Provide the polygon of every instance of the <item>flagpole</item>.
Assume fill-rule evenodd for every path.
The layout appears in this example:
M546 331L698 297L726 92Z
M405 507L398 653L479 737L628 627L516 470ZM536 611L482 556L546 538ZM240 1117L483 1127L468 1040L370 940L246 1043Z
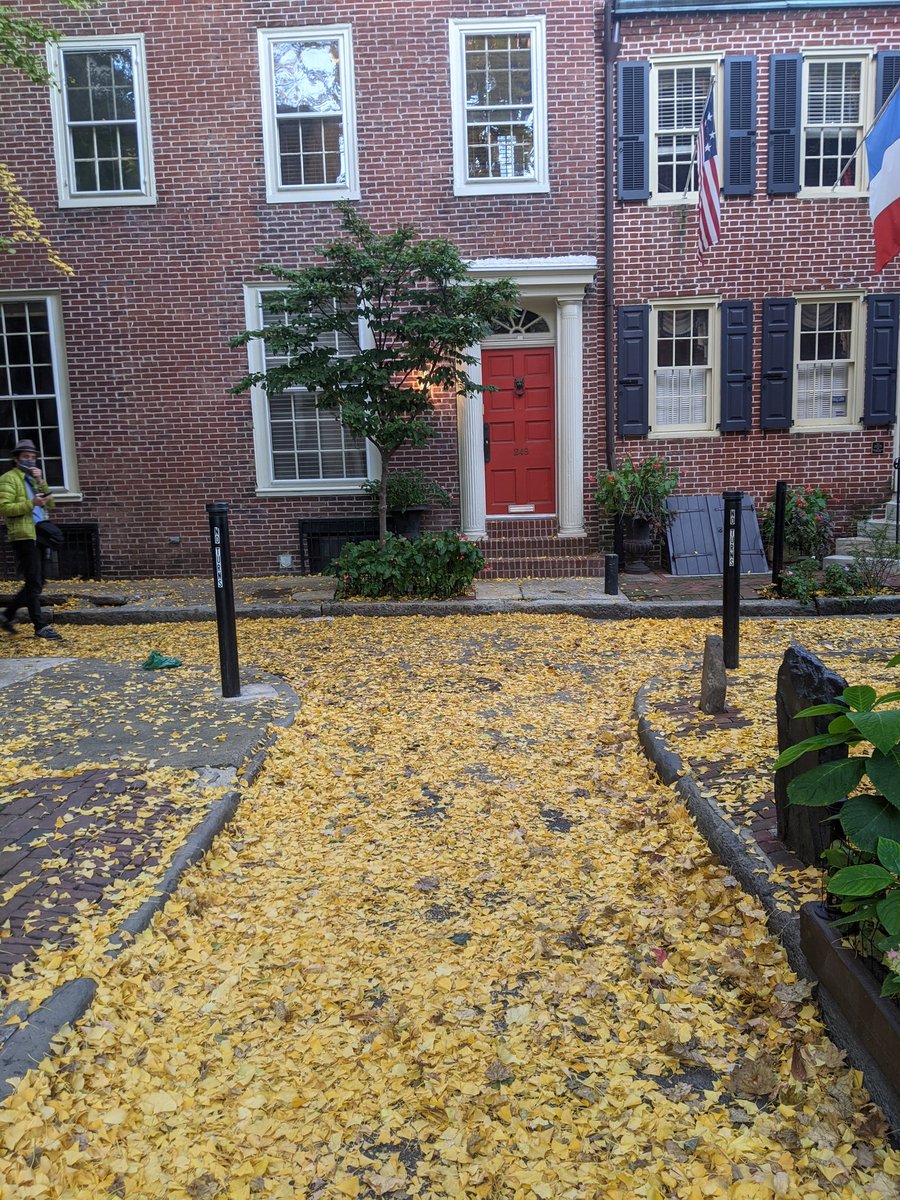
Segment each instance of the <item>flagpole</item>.
M698 144L700 136L700 130L698 129L694 136L693 143L692 153L688 168L685 186L683 190L681 198L685 200L692 175L692 170L698 151ZM713 73L708 93L704 103L703 110L704 114L714 89L715 81L715 74Z
M900 79L899 77L887 98L882 105L870 124L861 137L858 145L854 153L843 166L831 190L834 191L840 183L840 179L858 157L864 145L867 138L900 87Z

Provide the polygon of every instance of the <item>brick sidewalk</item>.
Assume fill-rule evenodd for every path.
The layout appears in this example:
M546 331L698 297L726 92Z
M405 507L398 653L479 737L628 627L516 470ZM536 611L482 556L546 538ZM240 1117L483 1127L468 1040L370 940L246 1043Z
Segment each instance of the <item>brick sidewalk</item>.
M158 861L162 844L176 807L161 789L151 789L142 775L115 769L96 769L69 777L55 776L23 780L13 788L11 800L0 808L0 907L0 986L6 984L14 967L37 956L45 942L59 947L72 944L71 925L82 912L106 910L112 902L108 892L113 885L133 878Z

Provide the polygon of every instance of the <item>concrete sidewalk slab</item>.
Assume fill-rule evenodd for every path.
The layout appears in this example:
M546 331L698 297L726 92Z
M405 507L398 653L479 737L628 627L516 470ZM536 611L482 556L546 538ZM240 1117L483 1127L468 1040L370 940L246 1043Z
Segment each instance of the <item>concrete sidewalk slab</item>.
M272 722L294 710L297 697L281 679L244 670L241 697L222 699L217 673L211 668L193 667L151 671L97 660L43 659L34 664L26 660L3 660L0 688L15 688L15 699L6 689L0 695L4 710L4 733L7 741L17 743L17 755L54 773L71 770L82 764L172 766L182 768L238 768L261 742Z

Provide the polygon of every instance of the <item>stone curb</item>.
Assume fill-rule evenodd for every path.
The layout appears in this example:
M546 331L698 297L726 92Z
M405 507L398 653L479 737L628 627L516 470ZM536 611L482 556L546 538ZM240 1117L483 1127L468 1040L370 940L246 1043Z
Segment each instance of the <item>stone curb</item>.
M716 600L636 601L620 596L605 601L515 600L326 601L281 605L239 606L235 616L241 619L317 618L332 617L482 616L512 613L551 615L574 615L592 619L617 620L652 619L696 619L721 617L722 605ZM53 619L56 625L121 625L216 621L214 606L189 606L177 608L115 608L57 610ZM758 618L834 616L900 612L900 597L877 597L857 607L843 601L829 601L839 607L819 611L816 605L784 600L749 600L741 602L740 613L743 618ZM878 605L876 601L896 603L894 608Z
M678 754L669 747L663 736L654 729L648 714L650 696L661 680L652 678L639 689L634 701L634 712L638 719L638 737L645 754L654 766L660 779L678 793L707 842L747 892L757 897L765 910L768 927L784 946L791 966L798 975L814 981L815 976L801 949L799 916L776 908L776 891L768 876L774 866L750 834L742 837L726 818L717 804L702 793L693 776Z
M93 1001L97 988L96 980L81 977L61 985L27 1017L27 1021L14 1029L0 1049L0 1103L15 1090L15 1084L27 1071L36 1067L52 1052L52 1043L66 1025L72 1025L84 1015ZM233 818L240 803L240 792L231 790L211 804L201 823L191 830L182 846L177 850L154 893L110 935L106 956L117 958L135 936L147 928L156 914L163 909L189 867L203 857L221 831ZM268 750L276 735L270 731L242 769L242 780L251 784L262 768ZM295 714L272 722L276 728L290 726Z

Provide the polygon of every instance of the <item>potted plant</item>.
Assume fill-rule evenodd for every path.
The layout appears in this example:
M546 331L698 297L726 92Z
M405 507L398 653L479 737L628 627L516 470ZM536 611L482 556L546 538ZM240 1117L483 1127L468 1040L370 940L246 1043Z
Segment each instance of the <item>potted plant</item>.
M593 497L607 513L621 520L626 572L639 574L651 571L644 559L652 550L655 539L664 531L670 519L665 500L678 488L679 471L660 456L651 455L637 463L629 457L617 468L609 471L597 478L590 475L589 480L597 485Z
M390 472L387 477L387 505L390 531L413 540L420 535L423 517L428 508L435 506L448 507L452 506L452 499L448 492L435 481L426 477L422 469L415 468ZM372 496L377 510L378 497L381 483L380 479L367 480L362 486L363 491Z

